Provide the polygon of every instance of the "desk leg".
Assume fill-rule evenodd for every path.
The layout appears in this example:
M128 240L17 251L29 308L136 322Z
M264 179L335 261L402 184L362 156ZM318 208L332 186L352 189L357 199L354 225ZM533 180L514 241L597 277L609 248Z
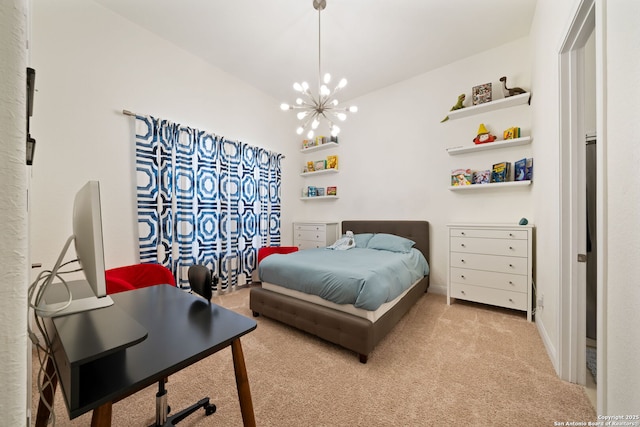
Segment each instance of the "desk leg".
M111 427L112 409L112 403L108 402L94 409L92 414L91 427Z
M46 378L52 379L42 391L42 395L40 396L35 425L37 427L43 427L47 426L50 415L50 410L45 403L46 402L53 406L53 400L58 380L52 357L47 357L47 362L45 370Z
M256 425L251 395L241 343L239 337L231 343L234 366L237 387L244 427L255 427Z

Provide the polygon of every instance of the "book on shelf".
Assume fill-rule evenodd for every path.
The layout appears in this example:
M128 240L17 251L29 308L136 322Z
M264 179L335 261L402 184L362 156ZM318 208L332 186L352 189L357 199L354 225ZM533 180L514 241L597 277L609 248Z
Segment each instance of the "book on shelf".
M524 158L519 160L514 163L514 180L519 181L532 180L533 174L533 158Z
M335 186L329 186L328 188L327 186L326 192L327 196L333 196L337 195L337 187Z
M473 172L469 169L454 169L451 173L451 186L461 186L472 185L473 177Z
M318 171L326 169L326 160L319 160L314 162L313 166L316 171Z
M337 169L338 167L338 156L336 155L330 155L328 156L327 157L327 169Z
M499 162L501 163L494 164L492 168L490 183L494 183L506 182L510 181L510 162Z
M525 180L530 180L530 182L533 178L533 158L527 158L526 161L526 167L525 176Z
M473 174L473 184L486 184L490 183L491 171L489 170L484 170L480 171L475 171Z

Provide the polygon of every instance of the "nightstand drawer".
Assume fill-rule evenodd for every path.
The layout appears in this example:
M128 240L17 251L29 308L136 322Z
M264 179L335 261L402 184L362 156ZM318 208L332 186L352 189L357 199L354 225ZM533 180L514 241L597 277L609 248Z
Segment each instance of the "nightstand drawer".
M450 245L451 251L460 252L499 255L522 257L527 257L528 242L525 240L501 239L479 238L457 237L451 237Z
M450 282L466 285L473 285L486 287L522 293L526 293L528 281L526 275L509 274L458 268L450 268Z
M499 229L479 229L457 228L450 228L450 237L465 237L484 238L507 239L511 239L526 240L528 234L527 230Z
M527 294L523 293L513 292L476 286L466 285L455 283L451 283L451 297L503 307L520 310L527 310Z
M324 224L295 224L294 226L294 230L297 231L323 231L323 233L326 229L326 225Z
M528 258L514 257L491 255L474 254L457 252L450 252L450 266L454 267L487 271L525 275L528 275Z

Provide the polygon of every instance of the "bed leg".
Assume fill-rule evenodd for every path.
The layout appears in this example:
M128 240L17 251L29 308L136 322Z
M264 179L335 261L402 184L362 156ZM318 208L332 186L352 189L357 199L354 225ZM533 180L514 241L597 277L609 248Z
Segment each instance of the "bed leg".
M367 363L368 359L368 355L360 354L359 355L359 359L360 363L365 364Z
M252 311L253 317L259 317L260 315L258 312L254 311Z

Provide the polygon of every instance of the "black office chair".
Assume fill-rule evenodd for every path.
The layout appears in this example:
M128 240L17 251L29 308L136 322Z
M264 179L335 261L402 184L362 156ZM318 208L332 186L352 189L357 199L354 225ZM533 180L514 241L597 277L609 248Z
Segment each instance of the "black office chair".
M175 425L199 409L204 407L206 415L210 415L216 412L216 406L209 402L209 397L205 397L193 405L173 415L169 416L170 408L167 403L167 392L165 387L166 378L159 381L158 393L156 395L156 422L152 427L169 427ZM209 304L212 297L212 290L214 279L211 270L202 265L192 265L188 271L188 278L192 291L206 299Z

